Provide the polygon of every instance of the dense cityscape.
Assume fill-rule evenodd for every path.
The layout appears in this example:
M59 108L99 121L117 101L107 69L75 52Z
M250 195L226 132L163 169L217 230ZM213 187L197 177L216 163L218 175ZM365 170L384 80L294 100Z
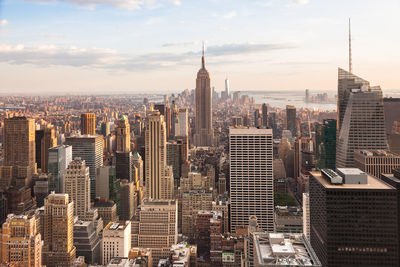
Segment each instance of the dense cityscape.
M120 93L17 93L0 94L0 267L222 267L333 266L400 266L400 98L384 93L380 86L370 84L367 77L361 77L353 70L350 19L348 27L348 68L332 69L331 76L337 77L337 90L333 92L304 89L300 100L286 94L238 90L227 74L222 88L215 89L205 42L193 70L192 87L173 93L132 92Z

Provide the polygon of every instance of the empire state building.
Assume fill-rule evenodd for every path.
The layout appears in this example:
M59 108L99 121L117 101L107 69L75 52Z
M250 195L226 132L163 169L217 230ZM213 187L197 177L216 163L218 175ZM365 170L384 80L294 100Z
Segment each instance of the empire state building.
M202 62L202 66L197 74L195 94L196 107L195 130L194 138L194 142L196 146L212 146L214 138L214 132L212 126L212 94L210 84L210 78L209 73L205 67L204 48L203 46Z

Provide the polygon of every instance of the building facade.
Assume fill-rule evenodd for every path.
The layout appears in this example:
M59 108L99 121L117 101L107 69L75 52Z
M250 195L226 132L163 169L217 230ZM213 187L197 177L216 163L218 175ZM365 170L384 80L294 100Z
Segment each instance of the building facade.
M9 214L5 222L2 226L0 237L0 259L2 263L6 263L16 267L42 267L42 247L41 236L34 216L20 215Z
M44 233L43 262L47 267L70 267L75 260L76 256L76 249L73 244L74 205L73 201L70 201L68 194L56 194L53 192L45 199L44 224Z
M96 185L96 169L103 165L103 137L99 135L85 135L81 136L74 136L66 138L66 145L72 146L72 154L73 158L79 157L83 160L85 160L86 164L89 168L90 179L91 187L91 197L92 201L95 197Z
M95 118L95 114L93 113L82 113L81 116L81 134L84 135L95 135L96 133L95 131L96 127Z
M248 224L249 216L256 216L261 228L266 231L274 231L274 208L273 185L273 138L271 129L241 128L230 128L229 134L230 168L231 218L231 231L235 232L237 228Z
M395 188L374 177L354 168L339 168L337 173L329 169L311 172L309 197L310 203L310 234L311 244L323 266L396 266L398 262L398 223L397 193Z
M371 87L368 82L344 70L339 69L338 106L338 131L336 155L336 167L343 168L354 167L354 151L363 149L378 150L387 150L387 138L386 134L382 92L379 86Z
M354 167L358 168L363 171L373 176L380 178L382 177L382 174L390 174L395 169L400 168L400 155L398 155L386 150L356 150L354 153Z
M158 111L154 111L148 116L147 120L145 136L145 160L146 196L150 199L173 199L173 194L174 184L172 167L167 166L166 134L164 118Z

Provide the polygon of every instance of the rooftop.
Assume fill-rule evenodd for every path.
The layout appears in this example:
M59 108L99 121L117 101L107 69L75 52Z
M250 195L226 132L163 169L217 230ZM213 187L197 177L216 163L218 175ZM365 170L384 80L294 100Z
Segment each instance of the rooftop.
M255 232L254 235L254 244L255 254L254 261L258 261L258 266L319 266L321 265L316 255L308 242L302 234L274 233Z
M400 157L400 155L398 155L387 150L357 150L356 149L355 154L360 154L364 156L365 157Z
M119 230L124 230L128 227L131 227L130 221L122 221L120 222L111 222L104 228L104 232L106 230L118 231Z
M367 175L367 182L364 184L333 184L329 181L323 175L320 171L313 171L309 173L322 185L326 188L331 189L371 189L369 190L378 189L392 189L392 187L391 187L382 181L370 175Z
M232 135L259 135L272 134L272 129L261 129L253 127L235 126L237 127L230 127L229 130L229 134Z

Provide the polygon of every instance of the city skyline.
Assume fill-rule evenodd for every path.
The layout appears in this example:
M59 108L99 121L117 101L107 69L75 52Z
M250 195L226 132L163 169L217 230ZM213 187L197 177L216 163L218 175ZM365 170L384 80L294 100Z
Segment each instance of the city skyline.
M352 16L353 50L353 72L369 78L373 84L381 84L383 89L396 89L399 81L395 72L399 67L395 59L400 54L395 45L400 40L393 34L400 24L400 20L395 16L400 4L396 1L388 0L383 4L377 1L335 1L281 0L255 1L243 3L236 1L212 0L202 3L190 1L106 1L50 0L10 1L0 1L0 70L3 83L0 93L14 92L19 93L110 93L175 92L196 87L192 79L199 65L198 58L201 53L201 41L206 40L206 53L213 86L219 91L224 90L224 81L227 75L231 83L231 91L264 90L329 90L333 92L336 85L335 71L338 66L347 68L347 19ZM384 43L378 40L391 40Z

